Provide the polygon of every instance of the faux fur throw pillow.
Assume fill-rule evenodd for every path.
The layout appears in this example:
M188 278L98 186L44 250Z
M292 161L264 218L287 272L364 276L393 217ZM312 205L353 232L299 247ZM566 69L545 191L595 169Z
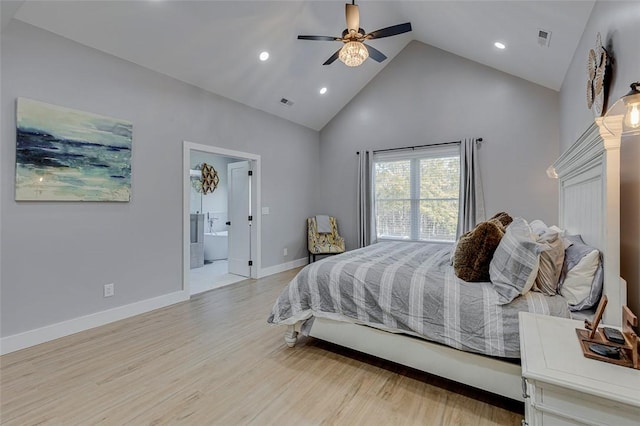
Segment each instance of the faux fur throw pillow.
M508 213L504 212L500 212L495 215L490 219L488 220L491 221L496 220L500 222L505 229L510 223L512 223L513 219Z
M490 281L489 267L494 253L504 234L506 226L511 223L513 219L506 213L502 212L494 216L488 221L479 223L473 230L462 235L456 245L454 255L453 264L455 273L457 277L467 282Z

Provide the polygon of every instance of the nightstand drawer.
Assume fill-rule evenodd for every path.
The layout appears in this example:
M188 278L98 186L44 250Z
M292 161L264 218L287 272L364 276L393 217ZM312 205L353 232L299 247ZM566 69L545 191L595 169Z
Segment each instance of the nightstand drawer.
M535 410L541 411L544 419L543 424L573 425L577 424L611 426L637 426L640 418L640 410L634 407L564 388L541 382L532 382L530 400ZM552 421L553 417L558 421Z
M545 412L540 412L541 423L539 424L546 426L582 426L585 424L579 422L549 413Z

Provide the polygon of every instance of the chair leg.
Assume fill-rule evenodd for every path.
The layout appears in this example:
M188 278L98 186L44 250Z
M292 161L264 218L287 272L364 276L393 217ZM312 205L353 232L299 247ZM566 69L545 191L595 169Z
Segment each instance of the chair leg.
M308 264L312 263L311 262L311 254L312 253L308 252Z
M316 260L316 255L314 252L313 257L313 262L317 261Z

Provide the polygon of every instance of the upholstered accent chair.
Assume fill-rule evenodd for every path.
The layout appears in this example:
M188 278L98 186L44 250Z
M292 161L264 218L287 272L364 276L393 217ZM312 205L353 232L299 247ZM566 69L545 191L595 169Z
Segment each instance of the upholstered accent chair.
M338 233L337 221L336 221L335 217L329 217L329 221L331 229L331 233L319 233L317 224L316 217L311 217L307 219L308 231L308 240L309 262L310 264L312 256L315 263L316 255L329 255L343 253L345 250L345 243L343 238Z

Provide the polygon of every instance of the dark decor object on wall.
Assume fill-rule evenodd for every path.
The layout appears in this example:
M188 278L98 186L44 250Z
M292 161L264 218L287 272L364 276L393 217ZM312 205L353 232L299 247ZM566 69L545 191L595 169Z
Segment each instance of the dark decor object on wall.
M219 182L219 177L217 171L210 165L203 163L202 170L202 190L203 194L213 193L217 187Z
M587 85L587 104L588 108L593 110L594 116L599 117L606 111L606 102L610 77L610 58L606 50L602 45L601 36L598 32L595 47L589 51L587 69L588 78Z
M206 195L209 193L213 193L217 187L220 181L218 173L213 166L206 163L200 163L193 168L196 170L200 170L200 176L192 175L191 179L192 187L199 193Z
M129 202L131 190L131 161L132 123L127 121L22 98L17 98L16 187L15 200L20 201L112 201Z

